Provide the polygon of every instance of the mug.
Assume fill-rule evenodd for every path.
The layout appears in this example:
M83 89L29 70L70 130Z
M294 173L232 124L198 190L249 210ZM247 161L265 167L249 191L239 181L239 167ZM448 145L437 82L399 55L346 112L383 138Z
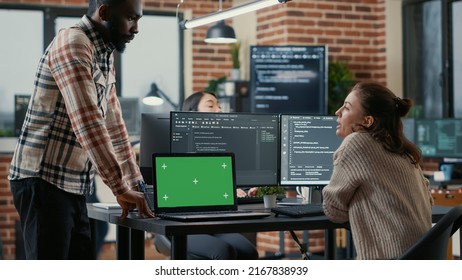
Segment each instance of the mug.
M305 203L309 203L310 201L310 188L308 187L296 187L296 189L298 196L302 198L304 204Z

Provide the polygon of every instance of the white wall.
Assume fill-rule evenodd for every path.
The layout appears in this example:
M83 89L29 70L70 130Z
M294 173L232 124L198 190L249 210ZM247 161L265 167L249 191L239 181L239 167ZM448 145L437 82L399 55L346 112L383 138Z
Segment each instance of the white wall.
M402 0L385 0L386 8L386 62L387 86L398 96L403 97L403 76L402 39L402 14L401 10Z
M256 29L257 23L256 12L245 14L234 18L232 25L235 31L237 39L241 42L240 56L241 68L241 78L245 80L249 80L251 75L247 72L250 68L250 63L249 54L251 45L256 45L257 39L257 33ZM233 0L233 6L237 6L250 1L247 0Z

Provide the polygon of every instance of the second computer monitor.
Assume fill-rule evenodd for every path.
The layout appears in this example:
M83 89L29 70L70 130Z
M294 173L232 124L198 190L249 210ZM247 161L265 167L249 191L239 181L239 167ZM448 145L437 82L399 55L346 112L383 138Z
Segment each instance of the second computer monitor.
M222 113L180 112L171 112L171 152L175 153L194 152L231 152L235 153L236 169L236 182L238 186L278 185L278 162L279 140L279 114Z
M323 186L329 183L333 168L333 154L337 149L341 143L342 139L336 135L337 118L333 116L309 115L288 115L283 114L281 117L281 135L280 164L280 181L281 185L309 186Z
M445 157L450 158L462 158L462 119L445 118L443 119L415 119L415 125L416 129L415 142L420 149L424 157L428 157L441 158Z
M170 113L143 113L141 116L141 125L140 148L140 170L145 181L149 185L153 185L152 176L153 175L152 168L152 153L168 153L170 150Z

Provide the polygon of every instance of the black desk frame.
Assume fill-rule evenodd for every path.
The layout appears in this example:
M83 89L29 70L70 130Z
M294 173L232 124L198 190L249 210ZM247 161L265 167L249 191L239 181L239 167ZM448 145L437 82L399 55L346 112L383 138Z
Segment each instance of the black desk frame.
M120 210L108 210L97 208L88 203L88 214L91 219L106 221L117 225L117 259L126 259L139 260L144 259L144 253L145 232L151 232L172 237L171 249L172 247L171 259L186 259L187 235L194 234L230 233L237 232L256 232L275 231L298 230L326 229L326 244L325 259L335 259L335 229L340 228L345 228L346 224L337 224L328 220L326 216L322 216L298 218L293 218L282 216L276 217L272 216L267 218L250 220L216 221L212 222L190 223L186 223L164 220L156 218L142 219L138 218L136 213L130 213L126 219L122 220L119 218L120 214ZM435 206L433 210L433 222L437 222L452 207Z

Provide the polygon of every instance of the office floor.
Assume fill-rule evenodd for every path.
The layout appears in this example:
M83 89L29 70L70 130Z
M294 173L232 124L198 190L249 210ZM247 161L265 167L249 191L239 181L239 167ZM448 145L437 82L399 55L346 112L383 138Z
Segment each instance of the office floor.
M148 260L160 260L169 259L169 258L157 252L153 244L152 240L148 239L145 243L145 259ZM115 260L116 258L116 246L115 242L109 242L105 243L98 259L103 260Z

